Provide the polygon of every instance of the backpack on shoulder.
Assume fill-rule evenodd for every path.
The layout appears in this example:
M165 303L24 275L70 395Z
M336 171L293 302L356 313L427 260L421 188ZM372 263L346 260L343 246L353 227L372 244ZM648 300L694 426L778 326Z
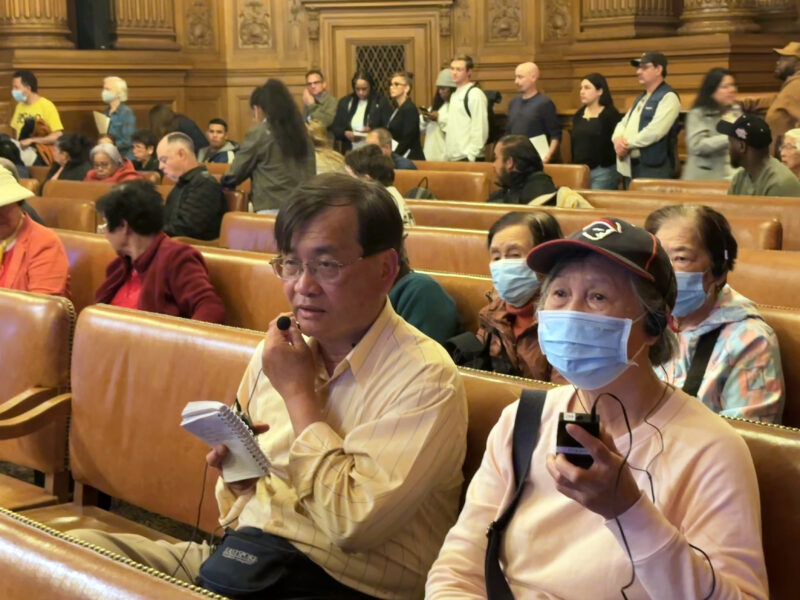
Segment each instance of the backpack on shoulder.
M477 82L468 88L464 98L464 107L467 114L471 119L471 112L468 105L468 101L469 95L473 88L477 88L486 96L487 102L487 113L489 128L489 135L487 139L487 143L494 143L502 137L505 131L507 122L507 115L494 114L494 108L495 104L499 104L502 100L502 96L501 92L494 90L483 90Z

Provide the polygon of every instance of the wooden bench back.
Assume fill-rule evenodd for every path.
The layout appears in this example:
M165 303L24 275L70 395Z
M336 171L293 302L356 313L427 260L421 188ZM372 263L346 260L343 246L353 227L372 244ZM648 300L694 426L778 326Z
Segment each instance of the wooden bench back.
M473 202L485 202L489 195L489 184L491 180L486 174L475 172L442 171L404 170L397 169L395 173L394 185L403 196L412 188L418 186L423 179L427 177L427 186L436 198L451 199Z

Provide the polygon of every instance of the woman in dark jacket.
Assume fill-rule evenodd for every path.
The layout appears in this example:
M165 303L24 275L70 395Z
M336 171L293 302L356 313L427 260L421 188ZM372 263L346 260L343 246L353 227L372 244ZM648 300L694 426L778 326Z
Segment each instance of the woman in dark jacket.
M89 153L92 146L91 141L83 134L64 134L55 141L54 161L45 178L45 182L52 179L78 181L84 181L88 172L92 169L89 157Z
M392 75L390 82L390 96L394 109L388 121L387 128L391 133L393 138L397 143L394 153L413 160L425 160L420 139L420 118L418 109L409 96L411 89L412 76L404 72L399 72Z
M155 136L157 141L160 141L166 134L174 132L180 132L185 134L191 138L194 144L195 155L202 148L208 146L208 141L204 133L193 120L183 114L175 113L167 104L159 104L152 107L149 113L150 129Z
M335 139L340 141L344 152L350 150L353 146L353 142L363 141L363 137L357 134L365 134L372 129L385 126L392 109L388 102L376 87L372 78L369 74L363 71L357 71L350 82L354 92L340 99L337 107L337 111L331 129Z

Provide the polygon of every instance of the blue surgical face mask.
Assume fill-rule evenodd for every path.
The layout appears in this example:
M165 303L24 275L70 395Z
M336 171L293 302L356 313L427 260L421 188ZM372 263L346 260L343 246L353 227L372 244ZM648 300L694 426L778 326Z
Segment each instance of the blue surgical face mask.
M26 96L24 92L22 90L18 90L14 89L11 93L14 100L18 102L23 102L26 100Z
M539 281L535 274L528 266L525 258L499 259L490 263L490 270L494 286L499 296L507 303L515 307L525 306L533 297L539 288Z
M628 359L628 341L631 328L635 320L569 310L538 310L538 342L549 363L573 385L580 389L591 390L602 388L616 379L631 365L636 363Z
M676 317L683 317L693 312L702 306L706 300L708 295L703 286L703 280L704 272L680 272L676 271L675 274L677 282L677 296L675 304L671 314Z
M109 104L113 102L116 97L115 93L109 90L104 89L101 93L101 98L104 103Z

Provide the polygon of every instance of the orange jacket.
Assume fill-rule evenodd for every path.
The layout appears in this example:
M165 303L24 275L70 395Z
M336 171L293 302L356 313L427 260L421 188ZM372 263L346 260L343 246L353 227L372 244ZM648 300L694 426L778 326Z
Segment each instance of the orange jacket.
M8 270L5 287L18 290L64 296L69 297L69 263L63 244L55 232L48 228L35 222L27 215L13 247L13 253L3 268Z
M140 179L140 177L133 164L129 159L124 159L124 164L108 177L104 178L100 178L94 169L90 170L85 177L85 181L90 181L112 183L116 183Z

